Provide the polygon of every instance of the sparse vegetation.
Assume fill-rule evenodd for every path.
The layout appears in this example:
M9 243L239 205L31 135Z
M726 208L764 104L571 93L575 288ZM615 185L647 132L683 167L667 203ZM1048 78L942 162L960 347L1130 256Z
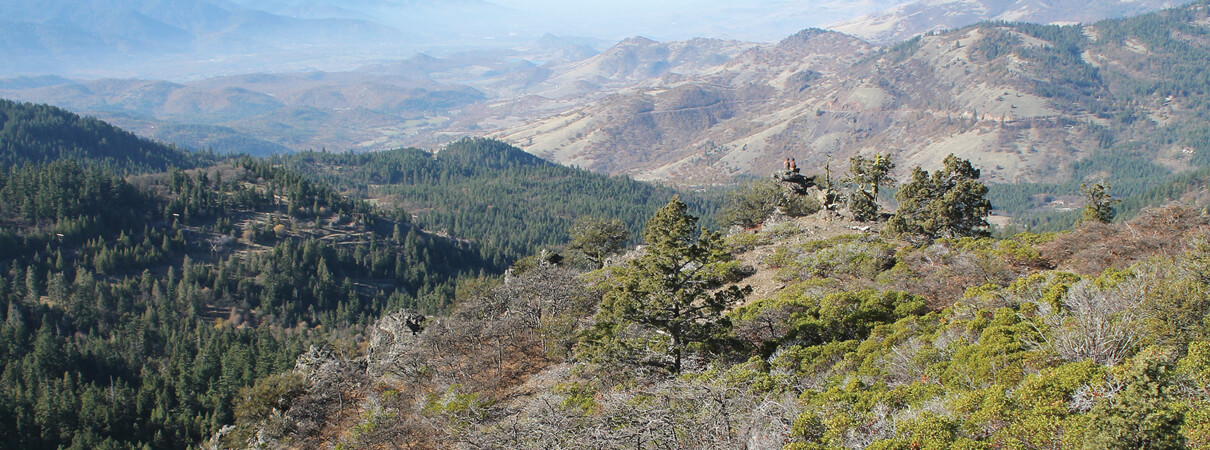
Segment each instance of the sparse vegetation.
M891 256L894 266L874 269L876 276L845 285L846 271L819 271L768 297L756 298L710 319L711 345L690 345L680 372L670 371L673 349L670 330L635 317L628 327L615 326L644 312L607 305L636 295L617 296L628 273L600 271L556 283L591 283L605 288L603 311L582 325L578 357L552 356L518 330L507 339L474 337L505 330L521 299L539 297L555 301L562 296L542 287L529 294L509 293L507 285L462 305L445 326L427 329L397 357L371 361L390 361L400 381L380 380L394 392L416 391L408 401L382 399L362 402L400 420L382 421L375 434L359 434L358 446L439 440L478 446L615 446L618 442L708 448L756 443L793 448L896 446L1082 445L1094 441L1099 446L1192 445L1204 438L1201 416L1206 327L1199 319L1206 310L1205 245L1181 246L1184 250L1120 267L1084 274L1044 269L1065 260L1042 261L1047 247L1062 239L1096 249L1099 244L1078 237L1095 231L1086 227L1052 236L1025 234L1008 241L977 237L937 240L928 247L912 247L856 233L802 243L796 250L821 262L842 259L826 253L859 244L901 249ZM646 258L659 258L693 230L682 209L669 206L654 217L648 229L679 230L662 236L646 233L652 247L676 235L664 250L649 248ZM796 227L800 234L760 231L749 252L800 238L808 227ZM1129 227L1146 230L1184 215L1168 210L1152 210ZM532 371L498 372L500 352L526 362ZM515 394L511 387L527 379L545 386L539 393ZM522 273L521 280L547 280L551 265ZM1204 217L1182 222L1204 235ZM431 354L432 343L439 341L459 348ZM635 281L680 278L668 271L661 277L637 277ZM590 318L590 309L579 308L567 317ZM948 288L926 293L929 278ZM1128 225L1094 224L1129 233ZM601 327L612 331L606 342Z

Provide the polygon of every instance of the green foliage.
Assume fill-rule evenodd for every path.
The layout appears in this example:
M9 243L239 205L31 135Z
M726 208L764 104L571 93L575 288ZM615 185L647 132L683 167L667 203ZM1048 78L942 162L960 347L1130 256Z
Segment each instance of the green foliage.
M896 63L900 63L906 60L915 54L915 52L921 48L922 44L922 36L915 36L915 37L899 43L886 50L889 60Z
M806 195L783 193L782 202L780 206L786 215L792 217L799 217L814 214L822 209L822 206L817 198L810 195Z
M1053 235L1049 237L1042 237L1028 233L1022 233L1010 239L994 239L985 237L979 238L966 237L957 239L945 239L940 241L956 250L970 252L981 258L1005 262L1013 266L1019 266L1041 268L1047 268L1049 262L1044 259L1036 246L1048 239L1053 239Z
M594 332L587 342L589 352L600 358L621 358L637 363L657 366L674 374L681 373L685 351L712 343L723 337L729 328L729 323L722 313L744 297L750 289L741 289L734 286L711 292L718 283L716 265L727 262L731 257L717 233L702 230L699 236L693 237L697 218L688 214L686 205L675 197L649 220L643 234L646 245L644 255L615 270L613 277L604 287L604 297ZM625 355L624 349L639 350L655 346L659 358ZM633 326L651 333L638 337L627 337L627 328Z
M905 421L897 428L897 433L907 448L952 448L948 445L955 441L958 428L958 424L949 418L932 413L926 412L919 417Z
M1080 191L1085 200L1085 205L1082 210L1080 222L1094 222L1107 223L1111 222L1116 215L1116 211L1113 205L1119 202L1112 199L1108 191L1109 188L1105 182L1101 182L1091 185L1081 185Z
M891 160L889 155L878 154L872 159L868 159L859 155L855 155L850 158L850 177L843 181L855 184L857 188L851 192L849 198L849 208L855 220L862 221L876 220L879 216L879 209L876 201L881 187L893 184L894 180L890 175L890 171L894 169L895 165Z
M81 242L101 236L108 236L138 227L151 218L146 212L155 203L152 198L124 181L95 168L85 169L70 161L58 161L43 165L31 165L13 169L6 175L0 175L0 216L9 219L1 234L7 235L9 242L0 249L0 257L13 257L29 251L39 250L53 242Z
M842 278L853 277L865 279L872 279L895 264L895 250L893 245L879 239L854 234L818 241L814 241L795 246L790 245L780 246L764 262L771 267L779 269L778 277L783 280L799 280L811 277L821 277Z
M1009 54L1021 43L1021 37L998 28L987 27L984 30L986 34L973 45L969 47L968 51L981 56L986 60L993 60L1002 55Z
M0 279L0 402L8 406L0 431L17 448L54 448L60 446L186 448L236 420L258 421L274 408L276 391L298 392L285 378L264 380L291 367L305 346L359 327L385 311L404 307L437 312L449 306L456 280L488 269L470 245L433 236L406 222L383 216L364 202L353 201L285 169L248 159L189 173L176 170L134 178L145 190L99 169L65 161L19 166L0 175L0 213L4 218L0 250L4 274ZM241 388L256 386L244 394L258 398L235 409ZM358 236L335 243L318 237ZM253 233L251 242L239 242L240 231Z
M443 394L431 394L427 396L423 412L428 415L440 415L451 421L455 429L464 428L473 423L481 422L489 412L488 409L494 404L491 400L484 398L479 392L467 392L466 386L457 385L449 387Z
M967 161L960 159L951 154L944 161L944 167L930 175L918 167L913 171L912 180L901 188L896 195L899 205L897 212L888 224L888 230L898 233L919 236L929 240L945 237L983 236L988 234L986 217L992 206L986 198L988 188L978 181L981 173Z
M171 167L187 168L195 166L201 158L171 147L141 138L92 117L82 117L53 106L21 103L0 99L0 172L28 164L44 164L59 160L70 160L83 165L101 167L120 174L141 173L166 170Z
M591 414L597 411L599 406L595 399L595 389L588 385L576 382L569 382L556 384L552 389L552 392L564 396L562 403L563 407L571 409L583 415Z
M865 339L874 328L914 315L923 313L925 309L924 299L906 293L890 291L885 292L863 291L834 293L819 298L800 295L783 296L773 299L763 299L736 309L731 315L736 325L736 333L743 339L768 349L770 344L782 342L793 342L808 347L822 345L834 342Z
M567 232L577 217L601 217L621 220L633 234L637 234L645 220L674 195L673 191L623 177L612 177L549 163L512 146L491 139L464 139L450 144L435 154L417 149L401 149L379 152L333 154L317 152L275 157L269 161L359 196L377 198L411 212L417 223L427 229L474 241L481 256L495 267L502 268L541 249L565 243ZM685 198L705 221L710 226L717 199L695 194Z
M808 386L799 397L803 409L794 426L795 448L834 446L881 448L986 448L991 444L1014 448L1178 448L1206 443L1204 390L1210 379L1210 351L1197 327L1160 308L1174 297L1191 299L1203 294L1179 286L1200 283L1199 270L1180 270L1171 265L1196 266L1196 250L1176 261L1142 263L1127 271L1107 271L1095 280L1083 281L1070 274L1046 273L1020 279L1007 287L989 285L970 290L963 305L926 315L923 300L910 307L911 301L880 302L872 292L852 292L815 297L789 293L774 299L759 300L732 312L737 336L760 349L766 365L746 364L745 379L772 386ZM1172 350L1186 347L1178 338L1152 342L1115 367L1090 359L1064 363L1043 343L1056 341L1065 330L1041 320L1048 308L1074 309L1091 288L1094 296L1122 295L1139 302L1144 315L1160 322L1173 321L1189 341L1187 353ZM995 252L998 246L990 239L964 239L947 243L955 249ZM1093 320L1073 325L1108 334L1117 332ZM1153 335L1135 322L1127 331L1143 337ZM1121 318L1112 305L1105 303L1110 318ZM1188 314L1204 317L1194 306Z
M726 225L736 225L746 228L755 228L764 222L777 208L783 201L783 195L780 183L774 180L764 178L751 181L742 187L727 193L723 208L719 212L719 221Z
M259 380L252 386L242 388L237 395L237 400L234 406L234 417L237 427L248 430L262 422L271 419L275 414L280 415L290 408L294 401L306 392L307 384L299 375L292 373L285 373L266 377Z
M766 245L771 243L768 233L750 232L742 232L731 234L726 237L726 243L733 253L740 253L748 251L759 245Z
M1184 448L1184 440L1179 428L1184 419L1184 409L1171 401L1172 393L1166 392L1173 388L1171 380L1172 356L1162 351L1144 352L1125 366L1118 379L1122 385L1113 397L1098 403L1090 410L1091 430L1087 445L1091 447L1131 449L1144 448Z
M1203 389L1210 388L1210 342L1202 341L1196 341L1190 343L1187 348L1186 357L1179 362L1178 369L1183 375L1187 376L1196 388Z
M602 267L607 257L621 250L630 237L629 231L624 223L617 219L604 219L588 217L579 217L568 231L569 239L568 248L581 252L597 268Z
M1210 448L1210 402L1202 402L1193 403L1185 414L1185 419L1180 431L1184 444L1188 448L1201 449Z

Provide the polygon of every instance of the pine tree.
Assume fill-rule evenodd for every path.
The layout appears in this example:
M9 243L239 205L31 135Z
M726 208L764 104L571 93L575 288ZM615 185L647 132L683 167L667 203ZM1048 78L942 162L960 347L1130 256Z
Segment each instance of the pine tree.
M617 269L612 283L606 287L595 337L589 347L597 351L596 356L603 359L628 359L632 362L658 366L674 374L681 372L686 351L715 342L731 325L722 312L744 298L751 288L732 287L712 292L720 283L718 264L728 261L731 257L717 233L702 230L696 239L693 234L697 219L687 213L687 206L675 196L667 205L658 210L648 222L643 235L647 245L646 254ZM626 331L632 325L648 331L643 337L633 338ZM640 356L653 351L663 353L661 358L647 358Z
M1080 192L1085 197L1085 205L1082 211L1081 217L1078 223L1091 222L1110 223L1116 215L1117 212L1113 205L1121 201L1113 199L1109 193L1109 188L1107 182L1099 182L1093 185L1081 184Z

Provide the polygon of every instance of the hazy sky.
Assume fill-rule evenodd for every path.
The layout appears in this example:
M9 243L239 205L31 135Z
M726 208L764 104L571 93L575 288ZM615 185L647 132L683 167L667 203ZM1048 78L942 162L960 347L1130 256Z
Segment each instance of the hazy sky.
M658 39L680 39L696 36L722 37L750 40L774 41L785 37L804 28L819 26L885 9L905 1L903 0L574 0L492 0L497 4L530 12L540 17L548 31L559 34L576 34L617 38L635 35L642 35Z

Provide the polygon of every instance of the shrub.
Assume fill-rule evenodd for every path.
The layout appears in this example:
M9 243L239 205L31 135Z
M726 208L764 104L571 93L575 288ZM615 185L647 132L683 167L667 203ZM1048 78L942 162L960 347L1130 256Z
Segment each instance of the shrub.
M860 235L846 235L826 240L809 242L796 247L779 247L773 254L766 258L765 263L771 267L780 268L779 278L783 280L805 279L812 277L851 277L863 279L873 279L882 272L894 266L894 248L886 242Z

